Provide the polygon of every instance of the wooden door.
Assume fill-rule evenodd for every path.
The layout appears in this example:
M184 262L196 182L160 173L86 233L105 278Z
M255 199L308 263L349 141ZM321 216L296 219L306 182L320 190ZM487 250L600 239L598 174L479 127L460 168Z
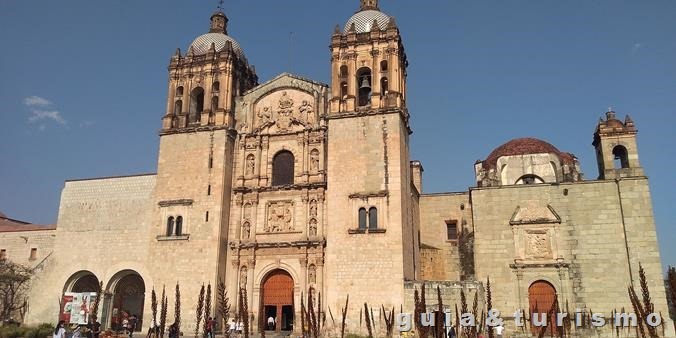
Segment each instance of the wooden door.
M281 270L278 270L271 273L266 279L263 285L263 307L273 306L276 307L275 325L276 331L280 331L282 328L282 308L285 306L289 306L293 307L293 295L294 285L292 277L286 272ZM283 318L292 321L292 318Z
M531 322L531 333L536 336L540 333L542 327L536 327L532 324L533 314L538 313L538 319L542 320L542 314L546 314L548 322L547 332L551 335L555 335L557 331L556 322L556 309L551 312L557 298L556 291L554 287L548 282L540 280L533 283L529 288L529 306Z

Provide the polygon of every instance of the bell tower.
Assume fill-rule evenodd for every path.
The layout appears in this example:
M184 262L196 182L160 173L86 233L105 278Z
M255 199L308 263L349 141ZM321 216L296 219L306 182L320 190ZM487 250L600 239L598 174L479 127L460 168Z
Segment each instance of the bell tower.
M595 131L593 145L596 149L597 161L599 169L599 179L617 179L625 177L645 176L643 169L640 165L636 138L637 130L632 119L627 115L623 122L616 118L616 113L609 108L606 114L606 118L600 120Z
M418 221L413 200L414 195L409 152L409 115L406 105L406 69L408 64L400 33L394 18L380 11L376 0L361 0L359 10L350 17L343 29L336 27L331 39L331 81L330 104L328 117L327 206L328 219L332 221L326 232L328 241L325 265L327 305L336 308L344 306L346 294L369 303L391 302L383 304L386 308L404 303L404 280L415 280L418 255L416 241ZM365 288L364 285L378 285L378 288ZM354 308L349 312L356 313L358 309Z
M331 39L330 49L332 54L331 61L332 70L331 83L331 114L337 114L366 110L383 109L400 109L405 112L406 104L406 70L408 63L399 31L395 19L379 11L377 0L361 0L361 7L348 21L344 28L336 27Z
M179 49L170 60L166 111L162 118L156 181L149 237L148 259L155 263L148 267L155 283L170 285L176 283L176 276L198 274L200 279L215 285L225 274L225 266L214 262L225 262L227 233L232 189L233 155L236 135L234 112L236 98L257 84L257 77L236 40L227 34L228 17L218 9L211 17L208 31L194 39L184 55ZM181 291L188 295L196 295L199 291L198 285L185 285L181 282ZM194 316L194 310L188 309L185 315ZM186 302L193 303L192 299L188 297Z
M234 97L254 87L258 80L254 67L249 65L239 44L227 34L228 17L219 10L212 14L209 32L199 36L190 45L185 55L178 48L169 65L169 85L166 112L163 118L161 134L189 131L197 127L234 127Z

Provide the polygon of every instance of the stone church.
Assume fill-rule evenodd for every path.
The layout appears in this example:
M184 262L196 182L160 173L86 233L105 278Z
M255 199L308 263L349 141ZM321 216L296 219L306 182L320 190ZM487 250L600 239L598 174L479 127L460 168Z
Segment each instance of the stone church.
M645 269L655 309L664 315L667 335L674 336L668 312L648 181L639 162L636 125L628 116L622 120L611 110L598 122L592 141L599 168L598 179L584 180L576 157L542 140L521 137L500 145L475 164L476 183L465 192L427 193L423 189L423 165L409 154L410 115L407 106L407 58L397 22L379 9L378 0L362 0L359 9L330 38L331 81L329 85L285 73L261 84L238 41L228 34L228 17L219 10L210 17L210 30L194 40L184 54L179 49L169 62L167 101L160 128L157 173L65 181L56 227L44 228L0 217L0 246L4 258L36 267L25 322L54 322L60 310L57 301L64 292L95 291L100 281L105 286L99 314L104 327L115 327L122 311L140 315L143 332L151 325L151 289L160 292L166 286L170 304L167 318L173 318L173 287L180 282L183 308L181 329L188 334L194 330L195 307L201 285L224 281L234 309L240 289L245 289L254 332L259 315L276 318L275 331L299 331L301 295L313 294L327 315L326 326L339 325L341 310L349 294L348 331L365 333L361 311L365 302L372 306L376 323L384 315L379 308L413 311L413 292L426 283L430 309L436 309L436 286L442 291L446 309L454 310L460 290L485 300L486 279L491 281L493 307L502 311L509 334L515 330L509 319L517 309L548 309L555 300L572 308L605 313L631 307L626 287L638 286L639 264Z

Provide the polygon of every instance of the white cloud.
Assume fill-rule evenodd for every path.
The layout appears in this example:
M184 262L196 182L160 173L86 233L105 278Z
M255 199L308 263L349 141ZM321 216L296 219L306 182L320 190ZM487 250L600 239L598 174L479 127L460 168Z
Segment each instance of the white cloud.
M51 103L50 101L44 98L37 96L31 96L24 99L24 104L27 106L31 107L38 106L42 106L42 107L50 105Z
M59 111L50 111L36 110L32 110L28 120L31 124L32 123L38 122L46 120L52 120L62 125L66 125L66 120L62 117Z
M43 107L51 106L52 102L40 96L33 95L25 98L23 101L24 105L30 108L28 119L28 123L35 123L39 124L38 128L42 131L46 129L46 122L52 121L65 126L67 122L63 117L61 113L57 110L51 109L47 110Z
M82 129L83 128L89 127L95 124L95 122L90 120L83 120L85 121L81 121L79 125Z

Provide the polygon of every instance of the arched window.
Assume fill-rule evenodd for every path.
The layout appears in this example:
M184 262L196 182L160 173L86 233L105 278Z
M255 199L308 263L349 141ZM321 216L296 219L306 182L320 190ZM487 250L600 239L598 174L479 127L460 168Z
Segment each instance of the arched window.
M365 208L360 208L359 211L359 229L365 230L367 227L367 212Z
M182 113L182 100L178 100L175 102L173 114L178 115Z
M368 67L364 67L359 70L357 74L358 96L358 106L362 107L370 104L371 94L372 89L371 80L371 71Z
M371 207L368 212L369 224L369 229L377 229L378 227L378 221L377 208L373 207Z
M175 235L177 236L181 236L182 234L182 226L183 220L182 216L178 216L176 219L175 226Z
M618 145L613 148L614 162L614 168L616 169L625 168L629 168L629 164L627 150L624 146L620 145Z
M178 86L180 87L177 87L175 96L178 98L179 98L183 96L183 86Z
M218 100L219 100L218 96L213 96L211 100L211 111L214 112L218 109Z
M346 99L346 98L348 94L348 85L346 81L342 81L344 82L341 82L341 87L340 85L341 90L341 94L340 95L341 99Z
M348 75L348 67L346 65L342 65L340 68L340 74L339 74L341 78L346 78Z
M294 163L295 163L293 154L291 152L284 150L276 154L273 159L272 178L272 185L274 186L289 185L294 183Z
M388 62L385 60L384 60L380 62L380 70L383 71L383 72L388 70Z
M217 81L213 83L212 88L212 92L219 92L220 90L220 83Z
M170 217L169 217L167 221L166 236L170 236L173 234L174 224L174 217L172 216Z
M543 179L535 175L529 174L520 177L515 184L525 184L523 185L537 184L544 183Z
M388 81L387 77L382 77L380 81L381 91L382 94L385 95L387 94L389 89L388 85Z
M192 90L191 96L190 109L190 114L194 117L190 120L194 122L200 120L200 114L204 108L204 91L200 86Z

